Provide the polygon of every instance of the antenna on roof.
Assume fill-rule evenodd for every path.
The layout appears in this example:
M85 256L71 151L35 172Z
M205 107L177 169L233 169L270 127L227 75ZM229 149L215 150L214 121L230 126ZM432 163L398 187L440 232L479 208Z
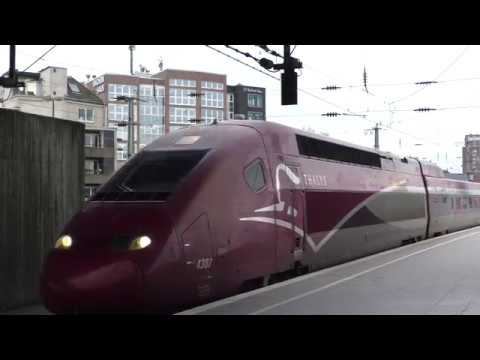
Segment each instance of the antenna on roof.
M135 45L129 45L130 57L130 75L134 75L133 66L133 53L135 49Z

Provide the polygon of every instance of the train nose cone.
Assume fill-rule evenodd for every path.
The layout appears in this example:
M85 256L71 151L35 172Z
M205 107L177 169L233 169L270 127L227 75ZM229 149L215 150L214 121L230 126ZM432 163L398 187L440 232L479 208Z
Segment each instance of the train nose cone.
M127 259L119 260L109 260L99 258L87 260L77 256L62 254L52 254L47 262L42 279L42 294L46 308L55 313L88 312L135 312L142 308L142 292L143 288L141 271L134 262ZM64 266L66 262L70 263L68 267Z

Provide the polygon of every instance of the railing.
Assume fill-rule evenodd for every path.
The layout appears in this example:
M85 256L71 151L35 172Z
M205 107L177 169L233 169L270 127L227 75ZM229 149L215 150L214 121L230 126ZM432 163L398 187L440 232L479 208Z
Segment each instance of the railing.
M103 173L103 169L85 169L85 175L102 175Z

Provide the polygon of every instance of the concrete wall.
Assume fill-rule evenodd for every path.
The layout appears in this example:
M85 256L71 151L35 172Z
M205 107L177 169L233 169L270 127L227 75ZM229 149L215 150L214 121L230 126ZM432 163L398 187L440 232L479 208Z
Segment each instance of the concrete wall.
M84 124L23 113L12 110L0 109L0 312L6 309L30 304L39 301L39 276L44 257L53 246L59 233L64 225L82 205L84 174Z

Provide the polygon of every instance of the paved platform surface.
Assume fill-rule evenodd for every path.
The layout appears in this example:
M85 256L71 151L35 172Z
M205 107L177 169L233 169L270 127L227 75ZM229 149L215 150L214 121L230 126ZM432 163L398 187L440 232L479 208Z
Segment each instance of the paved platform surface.
M284 282L185 311L178 315L251 314L271 315L278 314L380 314L384 315L413 314L480 314L480 227L477 227L423 241L326 269Z
M15 309L0 313L0 315L53 315L46 309L40 305L35 305L33 306L24 307L16 309Z

